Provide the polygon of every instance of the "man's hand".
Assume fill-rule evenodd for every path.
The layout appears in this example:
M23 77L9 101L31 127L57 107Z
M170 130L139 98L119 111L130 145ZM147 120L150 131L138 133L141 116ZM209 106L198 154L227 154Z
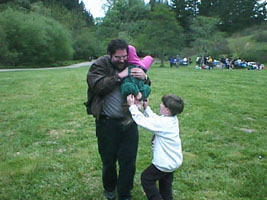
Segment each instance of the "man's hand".
M127 96L127 102L129 106L134 105L135 101L135 99L134 95L131 94Z
M131 75L136 78L143 80L147 79L146 78L146 74L142 69L138 68L132 68L131 71Z
M118 72L118 76L122 79L128 76L128 67L126 68L122 71L119 73Z

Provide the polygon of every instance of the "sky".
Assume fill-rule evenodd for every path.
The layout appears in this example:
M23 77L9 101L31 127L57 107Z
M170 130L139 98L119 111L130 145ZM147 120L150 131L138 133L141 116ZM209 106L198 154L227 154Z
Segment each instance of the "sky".
M104 17L104 12L102 8L102 5L107 1L103 0L83 0L84 3L87 10L92 14L94 18L99 17ZM148 1L150 0L145 0L146 3L150 2Z

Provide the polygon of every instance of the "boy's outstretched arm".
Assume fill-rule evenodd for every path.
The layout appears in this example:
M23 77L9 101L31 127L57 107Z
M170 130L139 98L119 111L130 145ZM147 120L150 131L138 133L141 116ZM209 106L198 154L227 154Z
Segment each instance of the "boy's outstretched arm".
M136 124L152 132L162 132L166 131L166 127L164 127L161 125L165 123L161 121L165 118L164 117L156 116L158 115L154 114L153 113L149 107L149 106L146 108L145 113L148 109L150 114L150 111L152 114L147 116L147 117L142 113L134 103L132 103L133 99L131 96L128 96L127 98L129 105L130 105L129 110L132 116L132 117Z

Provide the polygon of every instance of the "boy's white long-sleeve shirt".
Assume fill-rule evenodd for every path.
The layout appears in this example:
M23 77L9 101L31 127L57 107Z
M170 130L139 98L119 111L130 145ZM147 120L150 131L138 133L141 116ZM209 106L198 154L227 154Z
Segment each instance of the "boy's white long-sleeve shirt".
M155 134L154 144L153 151L153 157L152 162L155 167L161 171L166 172L172 172L178 168L182 163L183 159L181 141L179 134L179 122L177 116L160 116L154 113L148 105L143 113L138 110L137 105L133 105L129 107L129 111L131 112L133 120L140 126L150 131Z

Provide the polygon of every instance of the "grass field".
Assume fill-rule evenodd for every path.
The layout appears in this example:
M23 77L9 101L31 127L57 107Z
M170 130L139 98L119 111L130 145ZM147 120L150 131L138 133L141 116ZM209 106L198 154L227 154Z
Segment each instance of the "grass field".
M161 98L164 94L173 93L182 97L185 102L185 110L179 117L183 144L184 162L181 168L176 171L173 186L174 200L262 200L267 199L267 164L266 159L267 135L267 70L258 71L217 69L211 70L195 70L191 67L169 68L161 68L155 65L148 73L152 81L152 93L150 97L150 103L153 109L158 112ZM96 143L94 119L86 114L83 103L86 99L86 76L88 67L74 69L67 69L0 73L0 199L38 199L47 200L78 199L99 200L104 199L101 178L101 163ZM145 200L140 183L140 173L151 163L150 133L140 128L140 137L136 172L133 193L133 200Z

